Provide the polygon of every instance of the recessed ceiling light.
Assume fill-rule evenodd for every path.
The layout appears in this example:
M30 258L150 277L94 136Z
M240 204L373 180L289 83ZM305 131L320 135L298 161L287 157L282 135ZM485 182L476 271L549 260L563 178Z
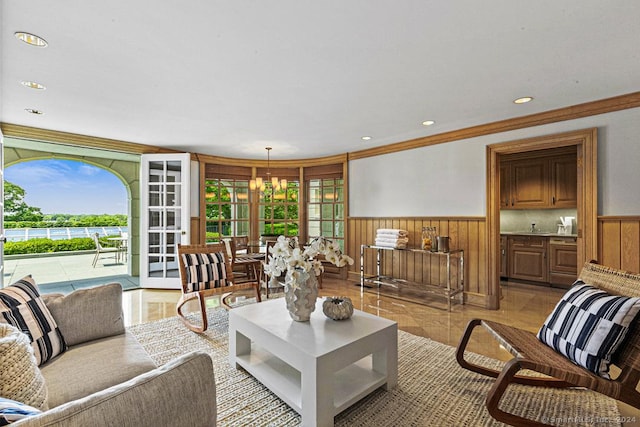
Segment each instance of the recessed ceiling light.
M45 86L39 83L31 81L21 81L20 83L24 86L32 89L43 90L47 89L46 88Z
M522 97L514 100L513 102L517 104L522 104L527 103L533 100L533 97L532 97L526 96L528 97Z
M434 122L436 121L431 120L427 120L423 122L422 121L422 125L426 126L430 126L436 123Z
M36 35L24 32L17 32L13 34L20 40L30 45L38 47L47 47L48 43L42 38Z
M371 140L372 137L370 136L362 136L361 139L366 141Z
M32 114L39 115L43 115L44 113L43 111L35 109L27 108L26 107L25 111Z

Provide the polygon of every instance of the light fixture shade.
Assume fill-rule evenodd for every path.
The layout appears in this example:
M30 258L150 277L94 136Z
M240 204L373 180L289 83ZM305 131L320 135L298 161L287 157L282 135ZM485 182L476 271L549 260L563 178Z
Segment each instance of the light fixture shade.
M258 177L255 179L256 187L263 188L264 184L263 179L260 177Z
M281 182L281 186L283 190L286 190L288 185L288 181L286 179L282 179Z
M252 179L249 182L249 187L252 191L256 190L257 186L256 180Z
M279 187L279 185L278 178L274 176L272 177L271 178L271 184L274 188Z

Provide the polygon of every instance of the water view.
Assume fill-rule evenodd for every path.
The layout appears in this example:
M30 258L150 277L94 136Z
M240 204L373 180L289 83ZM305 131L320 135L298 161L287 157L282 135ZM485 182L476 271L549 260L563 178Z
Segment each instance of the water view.
M89 237L97 233L101 236L107 236L120 235L128 231L127 227L119 226L111 226L107 227L73 227L51 228L27 228L5 229L5 235L8 241L12 242L23 241L39 238L47 238L53 240L65 240L74 238Z

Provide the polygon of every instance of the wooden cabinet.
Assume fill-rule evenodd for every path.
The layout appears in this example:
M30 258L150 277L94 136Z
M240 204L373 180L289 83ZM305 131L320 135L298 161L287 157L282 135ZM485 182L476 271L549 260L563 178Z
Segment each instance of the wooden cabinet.
M567 288L574 283L577 277L577 247L576 238L569 237L565 238L559 237L551 237L549 240L549 280L551 284Z
M508 277L508 245L506 236L501 236L500 241L500 256L501 260L500 269L500 277Z
M503 159L500 164L500 200L502 209L537 209L560 208L575 208L577 204L577 157L575 153L558 155L548 154L538 157Z
M551 159L550 163L551 177L551 184L550 188L551 194L551 203L553 208L575 208L577 205L577 159L575 154L570 154Z
M509 278L533 281L538 282L548 282L548 278L549 266L547 258L547 237L540 236L517 236L508 236L508 249Z

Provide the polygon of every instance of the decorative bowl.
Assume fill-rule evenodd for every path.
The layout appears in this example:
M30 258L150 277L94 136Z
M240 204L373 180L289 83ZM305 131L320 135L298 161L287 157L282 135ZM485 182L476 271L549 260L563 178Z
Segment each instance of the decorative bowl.
M326 316L334 320L342 320L347 319L351 317L353 313L353 305L351 299L347 297L343 296L338 297L334 296L332 297L326 297L323 303L323 311Z

